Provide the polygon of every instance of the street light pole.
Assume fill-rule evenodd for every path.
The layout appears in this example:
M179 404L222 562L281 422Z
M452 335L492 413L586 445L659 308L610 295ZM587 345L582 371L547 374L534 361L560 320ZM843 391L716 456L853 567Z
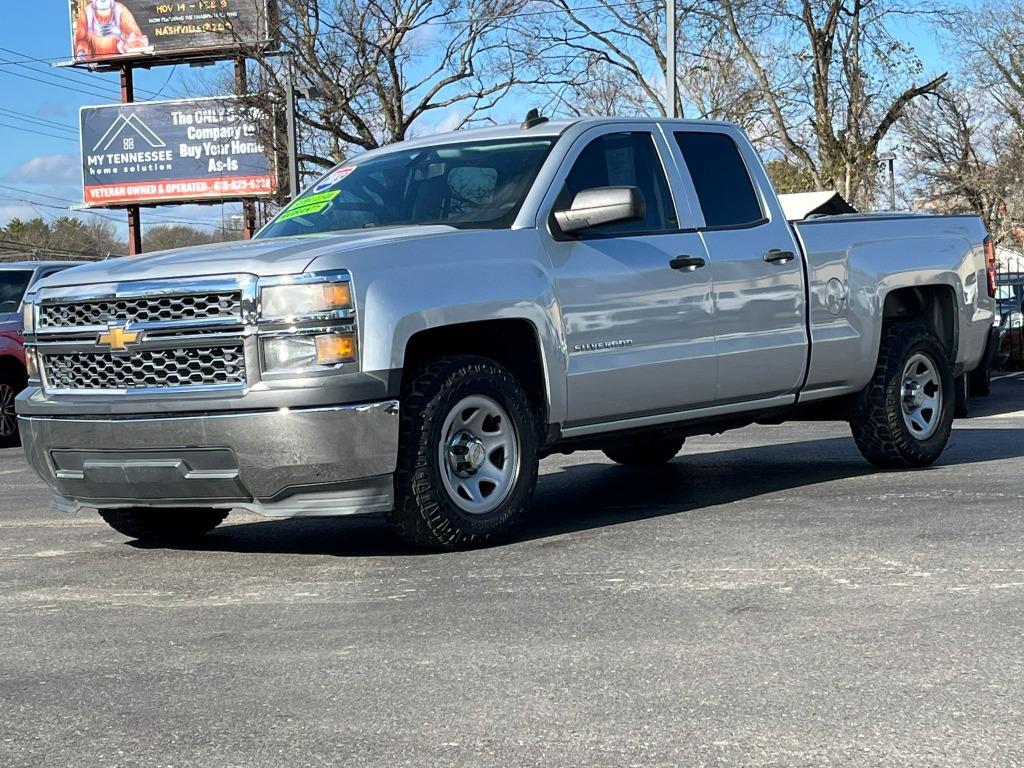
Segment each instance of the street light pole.
M668 103L668 115L673 118L678 117L676 102L676 11L675 0L666 0L666 95Z

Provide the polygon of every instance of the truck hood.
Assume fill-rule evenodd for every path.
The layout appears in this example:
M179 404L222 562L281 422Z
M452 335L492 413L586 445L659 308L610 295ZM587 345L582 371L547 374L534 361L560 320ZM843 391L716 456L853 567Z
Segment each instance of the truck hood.
M41 281L36 287L74 286L101 283L199 277L230 274L249 274L263 276L301 273L317 258L381 243L390 243L458 231L448 226L418 226L369 229L343 233L229 242L156 252L134 257L123 257L89 264L62 271Z

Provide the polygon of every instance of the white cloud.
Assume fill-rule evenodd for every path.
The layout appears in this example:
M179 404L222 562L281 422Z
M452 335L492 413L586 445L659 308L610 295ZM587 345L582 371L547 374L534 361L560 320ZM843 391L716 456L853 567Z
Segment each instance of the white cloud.
M81 183L81 160L77 155L63 154L55 155L41 155L26 161L6 174L5 179L12 182L45 183Z
M49 102L44 104L38 109L37 114L42 117L62 117L67 115L68 111L65 105L53 102Z
M0 226L5 226L11 219L18 218L22 220L34 219L43 216L43 212L36 208L20 203L11 203L7 204L0 204Z
M456 130L460 125L464 118L464 111L456 107L451 107L444 111L442 116L434 126L430 127L427 131L429 133L444 133Z

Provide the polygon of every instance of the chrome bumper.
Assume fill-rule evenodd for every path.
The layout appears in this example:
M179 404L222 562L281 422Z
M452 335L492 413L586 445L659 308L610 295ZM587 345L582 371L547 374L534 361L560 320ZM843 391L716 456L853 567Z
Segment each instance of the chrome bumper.
M270 516L339 515L387 512L393 503L392 476L396 462L398 438L398 402L390 401L323 408L280 409L272 411L116 418L18 417L27 461L55 493L54 505L64 509L137 506L242 508Z

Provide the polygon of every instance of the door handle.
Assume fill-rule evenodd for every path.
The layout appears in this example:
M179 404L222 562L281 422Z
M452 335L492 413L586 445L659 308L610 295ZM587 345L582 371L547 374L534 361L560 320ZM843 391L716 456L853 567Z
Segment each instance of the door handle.
M698 257L694 257L683 255L672 259L668 265L673 269L682 271L691 272L699 268L706 266L706 262L704 258Z
M797 258L793 252L779 249L771 249L763 255L763 260L768 263L777 264L785 264Z

